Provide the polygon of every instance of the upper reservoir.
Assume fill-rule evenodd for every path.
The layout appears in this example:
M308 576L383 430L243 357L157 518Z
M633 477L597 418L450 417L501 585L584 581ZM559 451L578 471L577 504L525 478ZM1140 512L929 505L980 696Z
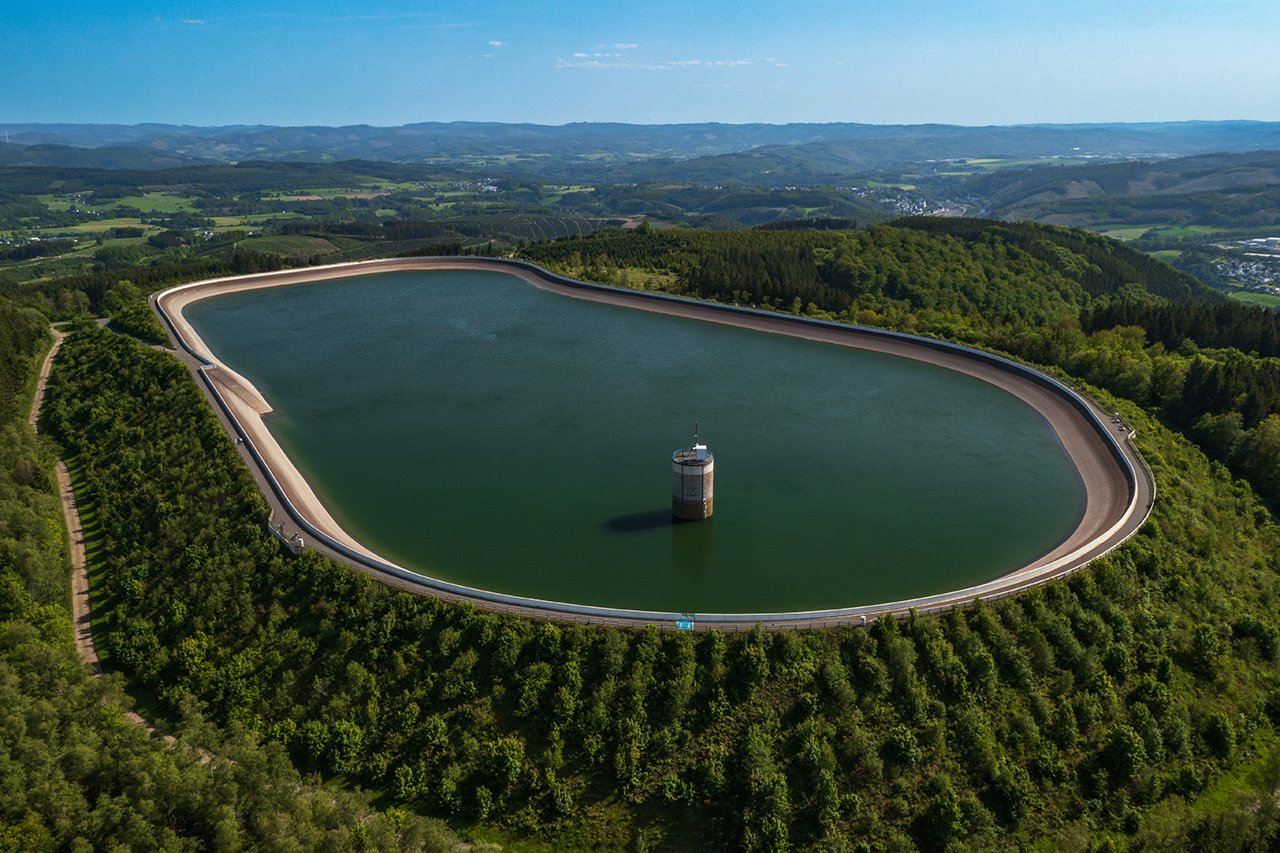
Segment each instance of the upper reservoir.
M268 426L334 516L355 538L393 562L436 578L521 596L603 606L671 612L776 612L874 604L965 587L1006 574L1049 550L1068 534L1084 509L1081 480L1045 419L1009 393L969 376L897 357L573 299L546 292L502 272L434 271L392 273L235 293L194 302L184 313L217 357L253 382L275 409ZM671 453L692 443L695 420L716 459L715 516L705 522L671 523Z

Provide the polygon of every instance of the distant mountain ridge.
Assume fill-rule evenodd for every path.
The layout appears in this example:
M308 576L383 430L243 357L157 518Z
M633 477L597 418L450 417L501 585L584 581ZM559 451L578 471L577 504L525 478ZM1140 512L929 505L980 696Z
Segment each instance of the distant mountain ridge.
M0 164L121 168L161 168L177 165L255 160L321 162L352 159L409 163L440 161L458 165L481 161L517 173L552 179L624 182L644 179L772 181L831 178L911 163L970 158L1094 157L1101 159L1161 158L1206 153L1280 149L1280 122L1233 121L981 127L947 125L785 124L701 124L635 125L611 123L576 123L556 126L481 122L425 122L400 126L293 127L253 126L200 127L180 125L0 124L8 143L0 149Z

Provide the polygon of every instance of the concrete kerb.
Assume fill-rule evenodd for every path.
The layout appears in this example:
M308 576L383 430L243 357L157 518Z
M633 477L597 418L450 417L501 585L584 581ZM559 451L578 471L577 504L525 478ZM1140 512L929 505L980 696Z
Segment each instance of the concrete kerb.
M261 287L300 283L314 279L294 270L197 282L172 288L151 297L151 305L177 343L202 365L197 372L292 522L348 564L396 588L451 600L467 600L481 608L566 621L639 626L651 624L669 628L680 622L700 629L744 630L758 623L767 629L870 624L885 612L901 619L911 612L934 613L972 604L976 599L996 600L1071 573L1116 549L1146 521L1154 502L1155 483L1149 468L1130 441L1134 432L1125 424L1127 453L1097 413L1105 410L1063 381L1010 359L947 342L888 331L637 291L632 291L564 278L525 262L496 259L422 258L350 263L323 268L324 278L344 278L397 270L463 268L511 272L518 269L555 287L586 293L604 293L644 310L644 303L676 305L682 310L695 309L713 323L720 312L835 330L842 335L862 335L974 359L1050 390L1074 407L1098 434L1124 477L1129 493L1123 514L1103 532L1071 552L1044 565L1018 570L985 583L944 593L888 603L813 611L765 613L680 614L598 607L512 596L441 581L353 550L317 528L299 511L218 387L205 371L220 364L213 355L193 347L170 316L166 303L178 291L210 290L199 299L226 288ZM1144 490L1150 496L1143 507L1139 498ZM1141 474L1130 461L1130 456L1138 460Z

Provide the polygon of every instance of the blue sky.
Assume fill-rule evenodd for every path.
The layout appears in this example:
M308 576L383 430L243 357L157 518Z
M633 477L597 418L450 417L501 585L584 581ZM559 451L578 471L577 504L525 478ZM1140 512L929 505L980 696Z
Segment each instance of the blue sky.
M1081 0L1065 3L1030 0L824 0L693 2L686 0L437 0L430 2L294 0L157 0L153 2L8 3L0 18L6 44L0 59L0 123L41 122L321 125L398 125L422 121L575 122L825 122L989 124L1247 119L1280 121L1280 5L1271 0Z

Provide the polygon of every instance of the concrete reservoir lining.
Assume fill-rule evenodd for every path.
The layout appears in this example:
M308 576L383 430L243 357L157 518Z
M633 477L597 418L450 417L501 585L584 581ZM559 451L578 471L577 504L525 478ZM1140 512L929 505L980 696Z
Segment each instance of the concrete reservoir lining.
M202 281L173 288L151 297L155 312L183 351L178 353L199 378L205 395L230 432L240 440L237 447L278 516L289 520L319 551L395 587L448 600L468 601L487 609L561 620L621 625L743 630L758 622L767 629L865 624L884 612L904 617L910 609L934 613L981 598L996 599L1074 572L1118 547L1141 528L1153 506L1156 483L1132 443L1132 430L1109 411L1056 378L1008 359L955 344L906 334L575 281L525 262L490 259L429 257L360 262ZM1059 544L1029 564L986 583L913 599L806 612L676 614L545 601L464 586L424 576L390 562L354 539L329 513L266 427L261 416L272 408L252 384L221 363L183 316L182 309L191 302L226 293L391 272L435 269L476 269L511 274L540 289L580 299L869 350L926 362L978 378L1010 392L1046 417L1085 484L1086 506L1078 525Z

